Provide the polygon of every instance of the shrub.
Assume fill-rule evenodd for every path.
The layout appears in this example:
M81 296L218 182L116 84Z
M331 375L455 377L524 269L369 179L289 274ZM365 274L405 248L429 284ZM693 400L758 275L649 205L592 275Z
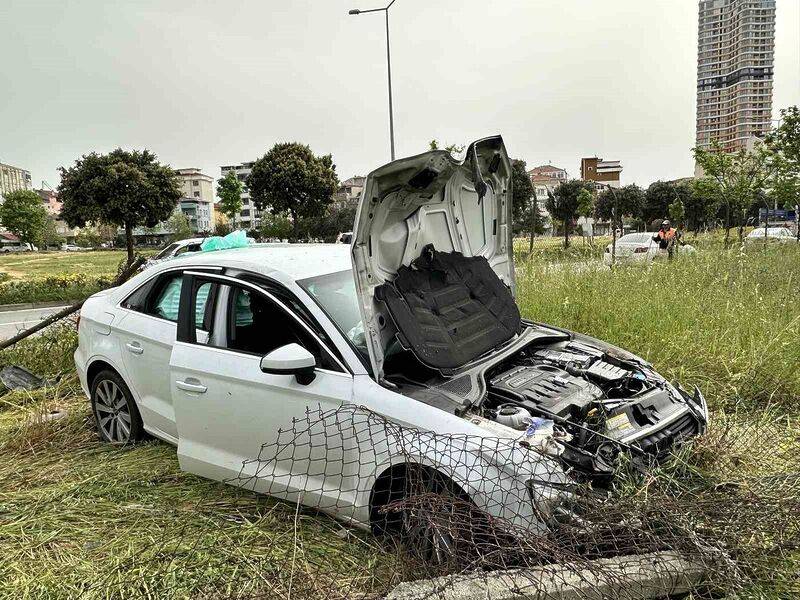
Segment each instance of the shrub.
M73 301L82 299L109 286L113 282L109 276L101 276L89 277L82 273L64 273L44 277L21 280L8 281L0 283L0 304L9 304L31 302L60 301Z

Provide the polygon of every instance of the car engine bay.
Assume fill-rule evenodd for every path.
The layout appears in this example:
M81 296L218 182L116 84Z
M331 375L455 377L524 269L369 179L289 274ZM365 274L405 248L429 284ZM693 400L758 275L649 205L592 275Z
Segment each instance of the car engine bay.
M403 394L461 416L495 436L513 440L530 449L559 459L573 476L601 483L612 480L620 451L627 451L633 460L649 462L665 459L676 445L704 431L708 417L705 402L697 388L693 396L667 382L645 362L626 351L578 333L564 331L522 319L511 294L482 257L465 257L456 252L440 253L428 245L410 267L400 267L396 279L376 288L376 298L384 305L397 333L385 349L384 382Z

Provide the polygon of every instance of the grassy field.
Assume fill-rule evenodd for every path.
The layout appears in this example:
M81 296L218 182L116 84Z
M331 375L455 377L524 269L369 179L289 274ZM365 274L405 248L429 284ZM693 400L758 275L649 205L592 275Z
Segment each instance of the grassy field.
M0 353L0 364L22 364L43 375L63 377L47 390L6 393L0 402L0 598L210 598L258 596L333 597L350 586L362 593L386 591L394 581L411 576L403 561L368 537L308 511L180 472L174 448L156 441L125 449L102 446L95 435L87 402L81 395L70 364L75 332L64 327ZM800 249L787 247L745 252L738 250L702 253L689 259L630 269L552 269L535 260L518 264L519 301L525 317L573 329L608 340L647 357L664 374L702 387L714 411L712 431L669 476L716 481L729 488L741 476L773 477L794 460L800 443L800 309ZM792 598L800 569L800 554L770 559L763 569L776 572L748 598ZM768 434L742 448L731 442L731 433L768 420ZM60 420L46 418L54 409L67 412ZM289 560L297 569L280 570Z
M6 273L10 279L27 279L65 273L82 273L88 276L116 275L118 265L126 256L126 252L121 250L108 250L106 251L14 253L0 254L0 272Z

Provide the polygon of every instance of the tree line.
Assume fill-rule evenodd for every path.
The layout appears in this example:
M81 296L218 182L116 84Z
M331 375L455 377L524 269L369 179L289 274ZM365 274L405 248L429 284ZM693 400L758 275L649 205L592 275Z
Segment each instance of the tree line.
M760 208L779 206L792 209L800 200L800 110L795 106L781 111L781 125L751 151L725 152L718 144L693 150L696 161L705 172L702 178L676 182L657 181L645 189L633 184L614 190L596 190L594 184L578 180L565 181L549 192L544 208L563 235L566 246L579 216L609 220L614 227L621 227L624 220L641 227L652 228L655 222L668 217L688 230L697 231L713 223L722 222L728 239L731 228L738 227L740 239L746 222L757 217ZM316 156L307 144L278 143L257 160L243 183L232 170L217 182L218 210L231 220L234 228L241 209L244 186L248 188L254 207L261 212L260 228L252 233L259 237L298 240L311 238L332 241L337 233L352 230L356 207L333 208L333 198L339 183L331 154ZM123 229L129 261L133 261L134 249L133 230L138 227L153 227L165 221L181 236L191 232L187 218L174 212L181 195L178 177L168 165L162 165L153 152L117 149L107 154L90 153L81 157L70 168L60 167L61 180L57 192L63 205L60 217L71 227L97 226ZM7 193L0 207L0 223L24 242L36 245L60 243L54 216L48 214L37 193L25 190ZM514 159L512 175L514 232L541 235L546 228L524 161ZM452 144L445 149L458 153L464 148ZM438 141L432 140L430 148L438 149Z
M760 209L784 208L793 210L800 202L800 111L796 105L781 111L781 124L753 148L728 152L715 141L709 148L694 148L692 154L705 175L699 178L675 181L656 181L645 189L633 184L616 189L599 188L594 183L577 180L565 181L549 191L544 206L553 223L564 237L564 245L569 246L569 235L574 231L578 217L592 217L610 222L612 227L622 228L624 221L637 228L657 229L657 223L664 219L670 219L681 227L696 232L706 227L721 224L728 242L732 228L737 228L740 241L746 225L758 219ZM514 163L514 232L541 235L545 229L544 219L534 201L534 191L527 174L525 162L517 159Z

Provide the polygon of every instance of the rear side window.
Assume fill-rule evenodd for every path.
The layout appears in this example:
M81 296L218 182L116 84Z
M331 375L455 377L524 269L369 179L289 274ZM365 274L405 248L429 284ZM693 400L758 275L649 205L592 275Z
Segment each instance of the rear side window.
M172 273L145 284L121 304L126 308L177 323L183 278L183 273ZM202 328L205 321L208 302L213 284L209 282L204 282L197 291L195 322L198 328Z

